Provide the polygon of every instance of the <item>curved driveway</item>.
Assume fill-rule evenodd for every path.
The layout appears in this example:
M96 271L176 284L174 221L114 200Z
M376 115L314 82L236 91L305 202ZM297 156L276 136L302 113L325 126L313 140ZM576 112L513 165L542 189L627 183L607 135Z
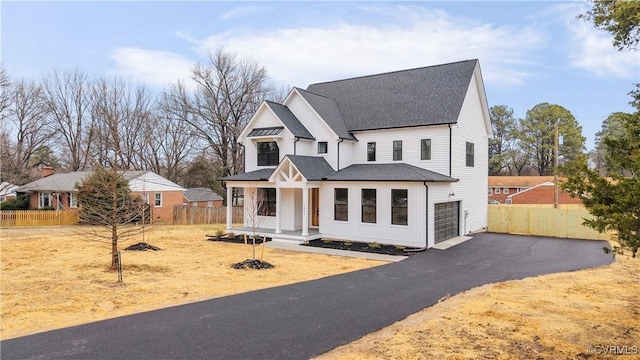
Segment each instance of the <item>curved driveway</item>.
M613 258L603 253L602 248L607 242L517 236L483 233L474 235L473 239L444 251L432 250L415 255L403 261L382 266L307 282L257 291L153 311L7 340L0 342L1 359L293 359L308 359L380 329L434 304L440 299L483 284L608 264Z

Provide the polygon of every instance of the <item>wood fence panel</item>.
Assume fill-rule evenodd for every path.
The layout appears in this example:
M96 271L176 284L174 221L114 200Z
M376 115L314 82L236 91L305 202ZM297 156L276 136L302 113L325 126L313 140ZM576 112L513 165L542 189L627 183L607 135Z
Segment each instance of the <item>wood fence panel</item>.
M176 225L209 224L226 224L226 207L198 207L182 205L176 205L174 209L173 223ZM243 223L243 207L232 207L232 223L236 224Z
M608 240L611 236L610 232L603 234L581 224L584 220L592 217L583 205L560 205L557 209L550 205L517 205L513 204L507 205L499 205L488 205L488 232L544 236L566 238Z
M63 210L59 211L45 210L26 210L22 211L0 211L0 226L5 227L34 226L72 225L75 225L79 223L78 210Z

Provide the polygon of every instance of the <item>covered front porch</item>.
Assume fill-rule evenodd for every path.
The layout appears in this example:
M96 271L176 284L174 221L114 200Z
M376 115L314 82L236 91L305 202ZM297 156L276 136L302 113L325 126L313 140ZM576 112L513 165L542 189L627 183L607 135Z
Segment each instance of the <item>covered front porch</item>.
M285 242L289 243L302 244L308 241L323 238L322 234L316 229L310 228L307 235L303 235L301 230L281 230L281 233L276 233L274 229L264 228L256 228L255 233L261 238L265 236L275 242ZM253 229L249 227L244 226L240 227L234 227L226 230L235 234L242 234L253 235Z

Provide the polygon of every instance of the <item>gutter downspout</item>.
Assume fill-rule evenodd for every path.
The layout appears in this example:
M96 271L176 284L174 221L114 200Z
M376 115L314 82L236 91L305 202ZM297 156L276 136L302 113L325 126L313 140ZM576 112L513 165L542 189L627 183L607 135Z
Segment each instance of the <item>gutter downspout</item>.
M242 171L245 172L246 166L246 149L243 143L239 142L238 143L242 148L243 163L243 167Z
M339 171L340 169L339 163L340 157L340 145L344 140L343 138L339 138L339 140L337 144L337 169L335 170Z
M414 249L405 249L405 252L422 252L428 249L428 225L429 205L428 207L429 201L429 189L426 181L424 181L423 184L425 187L426 206L425 209L425 227L426 231L425 240L425 246L420 248Z
M451 124L448 124L449 130L449 177L452 177L452 129Z
M294 139L295 137L294 144L294 155L296 155L296 145L297 143L300 139L300 137L295 136Z

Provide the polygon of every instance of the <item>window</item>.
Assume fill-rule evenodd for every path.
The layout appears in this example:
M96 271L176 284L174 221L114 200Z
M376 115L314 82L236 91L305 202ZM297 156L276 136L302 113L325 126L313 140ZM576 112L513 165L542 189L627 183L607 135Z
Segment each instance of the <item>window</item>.
M495 194L500 194L501 192L501 188L497 188L499 187L495 188Z
M507 187L503 188L503 194L509 194L509 189L510 188Z
M466 166L473 167L474 167L474 144L469 142L466 142Z
M257 188L257 215L264 216L276 216L276 188Z
M279 149L277 143L274 141L270 142L261 142L257 143L257 156L258 166L277 166L279 162Z
M408 190L404 189L391 189L391 212L392 216L391 223L395 225L408 225L407 217L408 219Z
M213 207L213 201L208 201L207 203L207 207Z
M396 161L401 161L402 159L402 141L393 141L393 160Z
M147 193L142 193L141 196L142 199L145 204L149 204L149 194Z
M490 186L488 189L488 194L490 197L493 193L492 189Z
M328 151L328 147L327 142L318 142L318 154L326 154Z
M78 207L78 203L77 194L75 193L69 193L69 206L72 208L76 208Z
M362 196L361 203L362 211L361 209L362 221L364 223L376 223L376 189L362 189Z
M199 206L198 205L198 203L199 202L196 201L192 202L192 206L195 207Z
M53 207L52 206L52 202L53 200L51 194L47 192L40 192L39 195L39 208Z
M376 143L374 142L371 142L367 143L367 161L376 161Z
M341 221L348 221L348 188L335 188L334 191L334 220Z
M421 160L431 160L431 139L421 139Z
M154 198L155 196L155 207L162 207L162 193L155 193Z

